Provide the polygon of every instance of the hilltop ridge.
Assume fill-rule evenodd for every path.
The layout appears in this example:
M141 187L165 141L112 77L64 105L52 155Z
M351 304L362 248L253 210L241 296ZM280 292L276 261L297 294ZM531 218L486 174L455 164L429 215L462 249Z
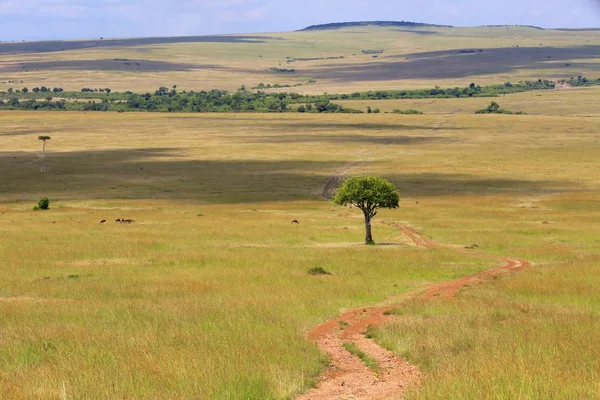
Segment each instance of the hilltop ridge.
M375 26L390 27L411 27L415 28L422 27L437 27L454 28L450 25L441 25L403 21L357 21L353 22L345 22L331 23L316 25L312 25L297 31L324 30L329 30L340 29L350 27Z

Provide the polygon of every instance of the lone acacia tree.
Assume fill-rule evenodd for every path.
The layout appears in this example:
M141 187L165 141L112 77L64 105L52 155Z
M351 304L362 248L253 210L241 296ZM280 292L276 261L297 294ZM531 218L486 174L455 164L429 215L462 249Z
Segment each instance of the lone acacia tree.
M352 205L362 210L364 215L366 232L365 244L374 244L371 231L371 221L377 215L379 208L384 208L395 209L399 207L400 196L396 187L390 182L382 178L374 176L366 176L364 177L355 177L347 179L343 182L337 191L333 199L333 203L343 206Z
M38 140L42 141L43 143L43 152L45 152L46 141L51 139L51 137L49 136L38 136Z

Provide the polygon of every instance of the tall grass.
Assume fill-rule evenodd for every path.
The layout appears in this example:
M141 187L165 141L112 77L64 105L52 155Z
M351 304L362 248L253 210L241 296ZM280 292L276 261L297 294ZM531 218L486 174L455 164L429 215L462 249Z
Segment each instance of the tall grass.
M409 312L391 324L373 333L381 342L429 371L422 393L467 395L482 382L484 372L498 376L490 379L501 397L544 394L594 394L598 375L594 343L598 306L593 290L597 264L598 162L597 118L580 119L533 116L247 116L94 115L65 113L4 113L0 127L0 274L0 398L289 398L311 386L326 362L316 347L303 337L308 330L347 309L371 304L431 282L444 281L489 268L490 260L452 249L415 249L389 222L407 223L437 241L462 246L477 244L482 251L531 259L537 267L522 275L466 291L454 301L409 305ZM400 211L382 211L373 230L378 247L362 247L363 225L357 210L336 208L319 197L325 183L335 172L361 160L348 174L381 174L396 183L402 195ZM53 136L44 160L39 160L39 132ZM42 195L53 202L48 212L30 211ZM467 354L473 354L483 372L465 366ZM311 276L305 272L319 265L331 276ZM133 218L137 222L128 226L112 222L117 218ZM548 377L567 381L563 392ZM541 373L517 374L530 368Z

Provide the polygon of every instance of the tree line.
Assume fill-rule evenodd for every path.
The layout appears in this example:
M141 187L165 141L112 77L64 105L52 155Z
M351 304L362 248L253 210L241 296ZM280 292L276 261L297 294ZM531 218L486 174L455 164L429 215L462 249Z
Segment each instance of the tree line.
M176 85L171 88L162 87L151 93L115 92L108 88L98 89L83 88L81 92L67 92L59 88L48 89L44 87L27 90L0 92L0 110L47 110L141 112L253 112L264 113L277 112L326 113L361 113L362 111L344 107L333 102L341 100L368 100L475 97L496 97L506 94L530 91L555 89L556 85L554 81L540 79L536 81L507 82L503 84L481 86L474 83L462 88L443 88L357 92L350 94L301 95L296 93L267 93L263 91L250 91L243 87L235 92L231 92L214 89L209 91L178 91ZM574 86L585 86L600 85L600 79L589 79L581 76L560 82Z

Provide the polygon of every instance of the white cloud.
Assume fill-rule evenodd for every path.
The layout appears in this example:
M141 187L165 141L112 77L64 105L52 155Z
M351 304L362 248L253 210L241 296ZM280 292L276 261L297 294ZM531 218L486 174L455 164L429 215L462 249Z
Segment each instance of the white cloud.
M283 31L297 29L313 24L357 20L402 20L459 25L520 24L556 27L600 26L600 0L573 0L567 4L561 0L530 1L520 0L389 0L170 0L0 0L1 37L7 34L23 36L12 38L0 37L0 40L28 38L44 38L50 32L55 37L110 36L189 35L214 33Z

